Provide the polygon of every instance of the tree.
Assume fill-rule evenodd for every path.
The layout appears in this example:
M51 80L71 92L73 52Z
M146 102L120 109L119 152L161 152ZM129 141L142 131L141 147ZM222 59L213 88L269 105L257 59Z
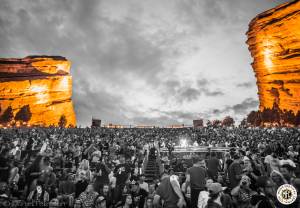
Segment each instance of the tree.
M256 118L257 116L257 112L256 111L252 111L248 114L247 118L247 122L251 124L252 125L256 124L255 123Z
M300 124L300 111L298 111L295 117L295 118L294 122L295 126L299 126Z
M206 126L209 127L212 125L211 121L209 119L206 123Z
M217 127L221 125L222 122L220 120L216 119L217 120L213 120L212 125L213 127Z
M261 126L262 122L262 118L261 113L259 110L256 115L255 121L254 122L254 126Z
M24 106L16 113L15 120L18 121L28 122L31 118L32 117L32 113L31 113L29 105L26 105Z
M61 116L58 123L59 127L64 128L67 124L67 120L65 115L61 115Z
M14 116L13 114L13 110L11 106L9 106L4 112L1 116L0 118L0 122L3 123L8 123L12 121Z
M243 127L247 127L247 119L245 117L240 123L240 125L238 126Z
M222 124L224 126L230 126L234 125L235 122L233 118L229 116L227 116L223 119Z

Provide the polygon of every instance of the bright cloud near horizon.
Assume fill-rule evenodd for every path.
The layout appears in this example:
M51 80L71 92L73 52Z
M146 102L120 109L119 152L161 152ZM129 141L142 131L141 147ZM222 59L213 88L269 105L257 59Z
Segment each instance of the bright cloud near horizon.
M151 0L147 1L133 0L0 0L0 57L24 57L30 55L57 55L64 56L72 62L71 72L73 77L73 97L78 125L90 125L92 117L99 118L105 123L148 125L192 124L192 120L197 118L212 119L220 119L229 115L239 121L251 111L258 109L258 100L256 82L251 66L252 59L245 43L249 22L258 14L288 0Z

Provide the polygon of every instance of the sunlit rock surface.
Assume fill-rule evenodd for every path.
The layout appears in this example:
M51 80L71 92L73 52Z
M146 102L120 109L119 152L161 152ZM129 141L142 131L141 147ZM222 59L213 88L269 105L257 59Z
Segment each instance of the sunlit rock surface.
M298 0L292 2L283 4L273 9L267 11L254 18L250 23L248 33L247 31L249 49L254 60L252 64L257 80L258 91L260 103L260 109L272 107L275 101L281 109L293 110L295 112L300 110L300 1Z
M32 115L31 120L27 123L34 125L42 125L46 126L53 125L57 125L62 115L65 115L67 121L67 125L76 125L76 119L71 98L72 94L72 78L69 72L71 63L63 57L55 56L29 56L21 59L13 58L0 58L0 99L1 109L0 116L8 106L12 106L15 115L22 106L29 105Z

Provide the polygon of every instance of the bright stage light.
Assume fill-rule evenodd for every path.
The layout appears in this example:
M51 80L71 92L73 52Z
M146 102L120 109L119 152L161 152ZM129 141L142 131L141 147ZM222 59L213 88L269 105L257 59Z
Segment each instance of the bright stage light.
M186 139L181 139L180 142L180 146L183 147L187 147L188 146L187 141Z

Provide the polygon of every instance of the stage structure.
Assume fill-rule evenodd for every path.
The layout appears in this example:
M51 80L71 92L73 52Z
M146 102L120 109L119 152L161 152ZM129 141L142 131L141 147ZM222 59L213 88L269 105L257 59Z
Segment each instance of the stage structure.
M203 120L201 119L197 120L193 120L193 127L196 128L202 128L203 126Z
M92 118L92 123L91 127L101 127L101 120L99 119Z

